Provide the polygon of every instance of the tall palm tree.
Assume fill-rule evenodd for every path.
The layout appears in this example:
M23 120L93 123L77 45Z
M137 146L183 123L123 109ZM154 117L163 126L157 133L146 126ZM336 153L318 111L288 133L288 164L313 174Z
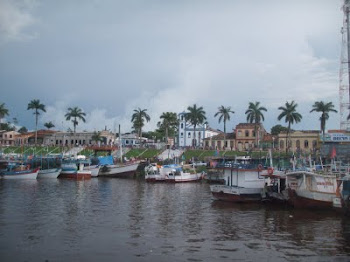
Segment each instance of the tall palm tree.
M92 135L91 139L96 142L97 145L99 141L100 142L103 140L101 136L101 133L99 132L94 131L93 135Z
M218 108L218 112L215 113L214 117L217 117L219 114L219 116L218 122L220 123L222 120L224 124L224 146L226 146L226 121L229 121L230 119L230 113L234 114L234 111L231 110L231 107L226 107L222 106Z
M196 128L199 124L203 124L204 123L206 119L205 112L203 109L203 107L198 107L198 109L196 104L194 104L193 107L190 106L186 109L190 112L185 113L185 118L189 123L193 125L194 129L194 138L192 142L192 144L195 148L197 146L196 135Z
M2 118L4 118L4 117L9 115L9 110L5 107L5 103L1 103L0 106L0 125L2 122Z
M44 126L49 130L54 127L56 126L50 121L50 122L45 123Z
M290 131L291 127L291 124L300 122L303 116L296 111L297 104L293 101L291 103L287 102L285 103L285 107L279 107L278 109L282 111L278 118L279 122L282 118L285 118L285 122L288 123L287 135L286 140L286 152L288 152L289 146L289 142L288 144L287 139L289 140Z
M131 122L133 122L133 127L138 131L139 141L141 145L142 130L144 123L145 119L148 123L150 120L150 116L146 113L147 109L143 109L137 108L139 109L135 109L131 119Z
M159 121L158 126L164 128L165 130L165 135L167 144L168 144L169 130L171 128L176 128L178 124L177 114L173 112L163 112L161 116L160 115L160 119L162 119L162 122L160 122Z
M67 121L71 120L72 119L73 126L74 130L74 134L76 131L76 127L78 124L78 119L83 120L81 121L86 122L85 118L84 118L86 115L80 108L76 107L72 108L68 108L68 111L65 115Z
M260 106L260 102L254 102L256 103L249 102L249 106L246 112L245 113L247 116L247 121L250 123L254 123L255 139L255 143L256 147L259 143L259 140L260 138L257 131L257 126L261 124L259 123L262 121L264 121L264 116L262 112L263 111L267 112L267 109L264 107Z
M325 133L326 122L329 118L329 112L333 112L337 113L337 110L334 109L334 104L333 106L332 102L325 103L322 101L316 101L312 107L314 108L309 112L321 112L320 123L321 121L320 132L321 130L323 137Z
M27 110L34 110L35 120L35 146L37 143L37 132L38 118L40 114L39 110L40 111L46 112L45 105L41 103L39 99L34 99L30 101L28 105Z

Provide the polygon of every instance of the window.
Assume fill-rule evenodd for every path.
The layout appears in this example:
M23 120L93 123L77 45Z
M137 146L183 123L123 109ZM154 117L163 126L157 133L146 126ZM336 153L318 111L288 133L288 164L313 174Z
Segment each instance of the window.
M183 132L181 132L180 137L183 138Z
M188 138L191 138L191 134L192 133L188 132Z
M245 137L249 137L249 131L247 129L245 132Z
M315 140L313 140L312 143L313 148L316 148L317 146L317 141Z
M184 117L185 116L181 115L181 121L183 121Z
M183 123L181 123L181 129L183 129Z
M309 147L309 143L308 140L305 140L304 143L304 148L308 148Z
M9 135L10 138L12 138L12 135Z
M255 137L256 135L255 136L255 131L253 129L252 134L252 136Z
M280 143L280 149L284 149L284 141L281 140Z
M300 141L298 139L296 142L296 147L299 148L300 148Z
M238 137L241 137L242 135L242 131L240 129L238 132Z

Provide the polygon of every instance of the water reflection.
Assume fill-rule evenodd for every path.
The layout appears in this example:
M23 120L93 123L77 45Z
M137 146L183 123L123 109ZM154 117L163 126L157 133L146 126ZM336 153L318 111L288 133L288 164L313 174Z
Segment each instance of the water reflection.
M216 261L230 261L234 260L254 261L258 258L264 261L328 261L332 260L347 261L350 257L350 225L347 218L334 212L299 210L270 205L256 204L236 204L212 200L208 184L203 183L183 184L148 184L143 181L102 178L85 181L62 180L28 181L0 181L0 256L3 261L13 260L32 261L56 260L113 261L122 256L126 261Z

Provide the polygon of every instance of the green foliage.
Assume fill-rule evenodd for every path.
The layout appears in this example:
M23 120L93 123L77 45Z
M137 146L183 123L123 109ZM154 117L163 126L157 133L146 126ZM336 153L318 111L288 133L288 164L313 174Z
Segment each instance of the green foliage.
M48 129L50 129L56 126L50 121L50 122L45 123L44 126Z
M288 128L283 126L279 124L274 126L271 129L271 134L275 136L276 136L283 131L287 131L288 129Z
M332 102L325 103L322 101L318 101L314 103L313 108L310 112L318 112L322 113L320 119L321 124L320 129L323 135L324 135L325 132L326 122L329 118L329 112L332 112L337 113L337 110L334 109L334 104L333 106Z
M76 127L78 124L78 119L82 120L84 122L86 121L84 117L87 115L80 109L81 108L75 107L73 108L68 108L68 112L65 115L67 121L71 120L73 124L74 130L74 134L76 131Z
M22 134L24 133L27 133L28 132L27 128L23 126L24 127L22 127L17 131Z
M13 131L15 131L15 126L13 126L9 123L1 123L0 126L0 130Z
M192 108L190 105L187 109L188 111L185 115L185 119L191 124L193 125L194 129L194 133L196 133L196 129L197 125L202 124L204 123L206 119L205 112L203 109L203 107L197 107L197 105L195 103ZM195 136L192 143L192 145L196 147L197 145L197 141Z

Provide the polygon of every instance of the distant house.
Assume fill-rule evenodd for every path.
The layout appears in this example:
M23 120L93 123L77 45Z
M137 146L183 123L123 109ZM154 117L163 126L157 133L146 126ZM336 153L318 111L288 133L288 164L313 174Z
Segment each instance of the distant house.
M205 149L218 150L235 150L235 136L236 136L234 132L230 133L226 133L226 144L224 144L224 133L221 133L217 135L205 138L204 139L204 145Z
M279 150L286 150L287 146L291 152L292 151L312 152L319 148L319 143L320 131L318 130L301 130L299 131L291 131L290 133L290 137L288 140L287 134L288 133L284 131L279 134L278 135L278 146Z
M194 126L186 121L185 116L186 112L181 112L183 113L178 114L179 125L178 128L179 132L178 139L178 145L181 147L198 146L202 147L203 145L203 139L217 135L223 132L213 129L209 127L205 124L196 126L196 130L194 130Z
M256 142L256 136L258 136L258 143L259 143L264 140L265 134L266 136L266 131L261 123L257 125L257 129L255 133L255 124L251 123L239 123L236 127L235 131L236 145L237 146L235 146L238 151L242 151L247 150L254 148L254 146Z
M28 132L16 135L16 145L34 145L35 143L35 133L34 131L32 132ZM56 133L58 131L50 130L38 130L37 133L37 143L38 145L45 144L46 138Z
M147 138L141 137L141 139L140 139L138 135L134 133L126 133L121 135L122 141L122 146L126 147L133 146L139 146L141 140L141 145L142 144L147 142ZM119 139L117 139L117 143L119 143Z
M7 131L3 130L1 131L0 132L0 145L3 146L14 146L15 144L16 135L20 134L19 133L15 131Z

